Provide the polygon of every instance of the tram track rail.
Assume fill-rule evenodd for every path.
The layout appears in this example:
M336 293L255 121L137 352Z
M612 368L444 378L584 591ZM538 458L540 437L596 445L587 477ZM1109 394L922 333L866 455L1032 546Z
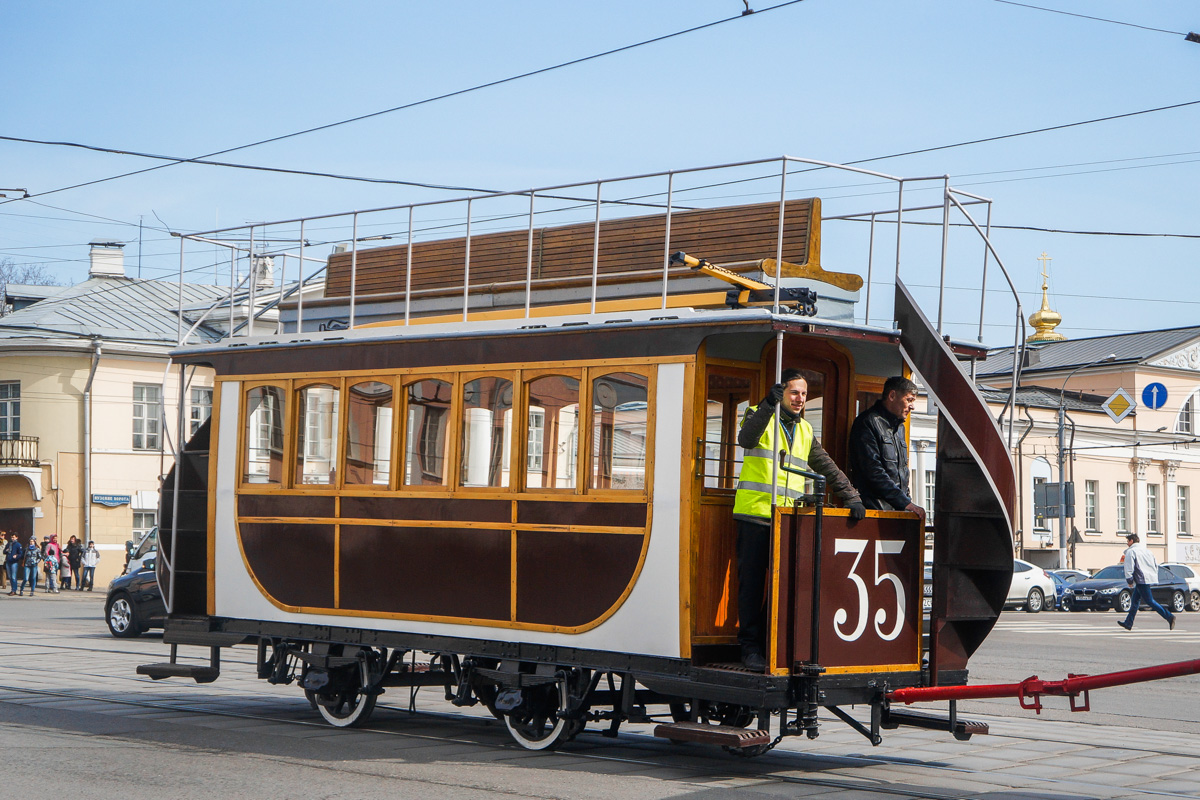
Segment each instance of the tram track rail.
M702 754L700 750L678 751L678 746L658 740L644 732L623 730L619 745L635 750L654 750L654 757L590 753L568 747L560 751L539 751L538 755L684 771L694 780L719 778L755 780L768 783L854 791L924 800L947 800L962 793L954 790L921 790L898 786L890 780L885 784L871 785L880 779L875 776L820 777L777 774L771 770L780 768L782 761L816 761L837 764L833 769L865 767L915 767L965 778L976 776L994 781L994 772L897 756L818 753L780 748L754 761L735 759L713 751L704 765L691 763ZM0 683L0 692L172 712L238 719L335 731L323 721L206 707L201 699L156 700L134 697L113 697L90 693L25 687ZM485 739L397 730L391 726L367 725L346 733L360 732L450 745L460 744L521 754L528 752L513 742L490 742ZM414 711L394 704L380 704L376 709L410 717L461 723L475 720L486 726L494 723L489 716L476 718L469 714L431 710ZM1053 778L1010 771L1004 777L1057 786L1109 788L1106 784L1071 778ZM1200 754L1123 746L1124 751L1194 759L1200 768ZM1141 789L1138 794L1154 797L1195 799L1197 795ZM999 733L1002 738L1026 741L1043 741L1035 737ZM223 690L219 694L226 697L242 692ZM57 649L90 649L48 645L40 645ZM131 676L130 681L141 684L148 680ZM302 695L295 698L298 704L305 702ZM214 687L206 684L205 691L210 693ZM793 768L804 769L801 762ZM281 695L274 699L288 700Z

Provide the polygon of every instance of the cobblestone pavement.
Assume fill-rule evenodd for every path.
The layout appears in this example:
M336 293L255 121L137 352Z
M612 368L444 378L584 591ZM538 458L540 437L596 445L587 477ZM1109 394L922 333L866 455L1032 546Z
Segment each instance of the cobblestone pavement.
M335 730L320 722L296 687L272 686L254 677L252 649L225 650L221 679L206 686L180 680L154 682L134 674L137 665L165 659L166 648L154 632L134 640L112 639L102 622L103 594L99 592L0 598L0 744L23 765L46 764L45 770L5 770L5 796L37 798L86 789L88 798L305 796L310 797L443 797L664 798L668 797L1009 798L1200 798L1200 741L1167 730L1086 722L1086 714L1069 721L964 713L991 725L992 734L961 743L944 734L914 730L887 731L883 745L874 748L850 728L828 716L818 739L790 738L765 756L747 761L700 745L675 745L650 737L650 725L629 725L615 741L590 729L560 751L535 753L516 748L503 726L481 709L458 710L444 701L439 690L422 689L410 714L408 689L390 689L365 729Z

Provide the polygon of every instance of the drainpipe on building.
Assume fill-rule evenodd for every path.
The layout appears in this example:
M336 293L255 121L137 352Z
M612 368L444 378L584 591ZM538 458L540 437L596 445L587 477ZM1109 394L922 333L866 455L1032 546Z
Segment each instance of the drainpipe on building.
M87 381L84 388L84 416L83 427L84 449L84 472L83 476L84 494L84 547L92 542L91 527L91 462L92 456L91 433L91 423L92 411L91 390L101 354L101 341L97 338L92 341L93 351L90 369Z

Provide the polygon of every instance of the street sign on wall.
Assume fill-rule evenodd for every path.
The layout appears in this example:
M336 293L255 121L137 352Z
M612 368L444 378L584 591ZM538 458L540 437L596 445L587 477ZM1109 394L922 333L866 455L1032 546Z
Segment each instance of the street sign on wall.
M92 494L92 503L99 504L108 507L116 507L129 504L131 500L131 495L96 494Z
M1167 391L1165 385L1159 382L1153 382L1144 388L1141 396L1142 400L1142 405L1151 409L1158 409L1164 406L1167 400Z
M1136 408L1136 401L1122 388L1118 388L1102 405L1103 409L1115 423L1119 423Z

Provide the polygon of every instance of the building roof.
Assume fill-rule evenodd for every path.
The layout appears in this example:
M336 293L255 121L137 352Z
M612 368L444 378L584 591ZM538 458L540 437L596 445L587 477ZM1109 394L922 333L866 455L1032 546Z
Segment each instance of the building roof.
M1108 364L1139 364L1200 339L1200 326L1186 327L1111 335L1046 343L1027 347L1027 359L1022 376L1060 372L1092 364L1113 353L1117 357ZM992 376L1010 375L1013 347L1006 347L989 351L987 360L980 365L977 374L980 379Z
M102 339L147 344L176 345L178 336L179 283L116 277L94 277L65 289L48 298L0 319L0 338L37 336L42 339ZM183 288L183 305L209 304L225 296L229 293L219 287L184 283ZM213 341L219 338L219 333L202 325L193 335L201 341Z
M1016 395L1016 405L1036 408L1057 409L1060 401L1060 389L1033 385L1024 385L1018 388ZM1108 397L1069 390L1062 395L1063 403L1067 411L1083 411L1103 413L1102 405ZM980 393L988 403L1004 404L1010 399L1010 390L1006 387L998 388L979 384ZM1137 412L1132 410L1131 415Z

